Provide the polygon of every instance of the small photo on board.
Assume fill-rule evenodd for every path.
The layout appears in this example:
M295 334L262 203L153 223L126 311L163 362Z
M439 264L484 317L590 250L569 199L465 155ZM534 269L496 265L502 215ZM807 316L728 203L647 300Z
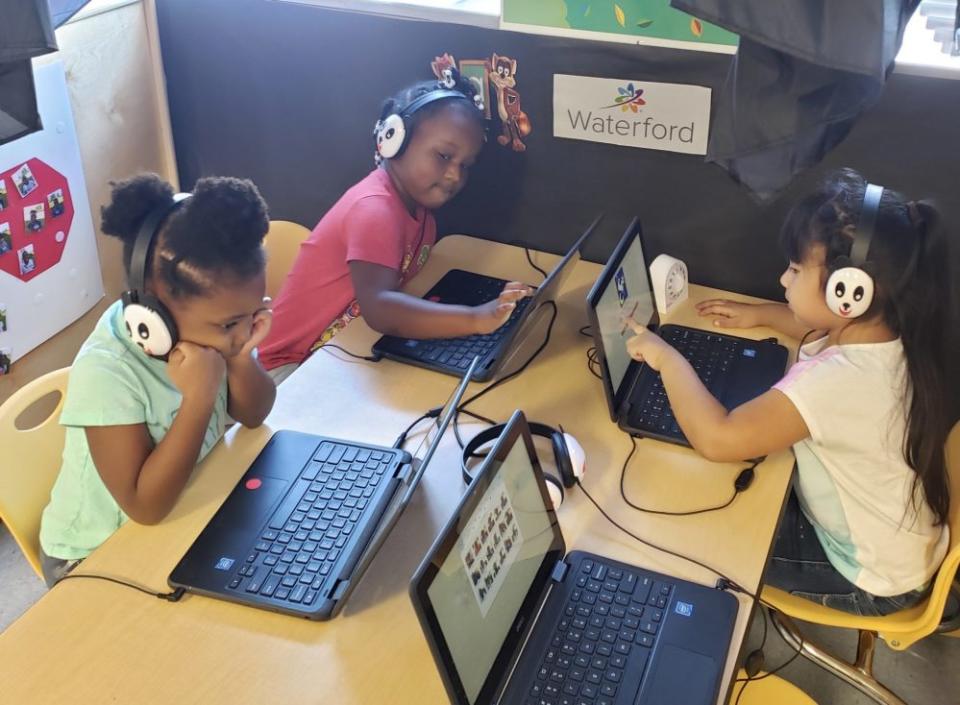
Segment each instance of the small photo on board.
M62 189L58 189L47 195L47 202L50 209L51 217L56 217L62 215L65 210L64 199Z
M12 352L10 348L0 348L0 375L8 374L12 361Z
M0 333L8 331L7 314L7 308L5 304L0 303Z
M13 180L21 197L25 197L37 188L38 184L32 172L27 164L23 164L14 171Z
M19 262L20 274L23 275L30 273L36 268L36 257L33 244L29 244L17 251Z
M10 224L5 222L0 224L0 256L12 250L12 238Z
M24 227L28 233L35 233L39 231L43 228L45 219L45 208L43 203L39 203L30 206L24 207Z
M489 90L489 84L485 60L461 60L459 63L459 69L462 77L470 81L477 92L482 98L483 102L485 119L490 119L491 115L491 104Z
M0 179L0 212L9 206L9 197L6 186L5 180Z

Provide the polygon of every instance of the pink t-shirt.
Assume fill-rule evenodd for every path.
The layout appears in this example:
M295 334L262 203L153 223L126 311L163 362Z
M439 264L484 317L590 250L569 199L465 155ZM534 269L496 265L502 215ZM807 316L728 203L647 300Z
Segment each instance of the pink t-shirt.
M356 260L385 266L402 273L401 283L415 275L423 265L436 238L436 223L431 213L420 206L415 216L410 215L386 171L378 168L348 190L324 216L301 246L298 256L273 305L273 321L269 335L259 347L259 360L267 370L289 363L302 363L324 331L350 307L355 298L348 262Z

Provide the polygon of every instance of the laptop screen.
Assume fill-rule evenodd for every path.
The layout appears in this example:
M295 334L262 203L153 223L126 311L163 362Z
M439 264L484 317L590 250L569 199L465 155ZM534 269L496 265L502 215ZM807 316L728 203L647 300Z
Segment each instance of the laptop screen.
M547 558L561 540L554 513L549 510L523 435L504 431L505 445L491 454L494 458L474 482L453 521L444 529L414 582L418 597L424 601L433 641L440 649L447 668L446 679L472 704L497 685L498 677L487 683L492 673L498 675L514 650L526 620L517 619L531 604L530 594L539 594L548 574L543 567L559 557Z
M616 396L632 360L627 352L626 341L633 332L623 324L625 316L630 316L640 324L645 325L654 318L656 309L639 233L639 224L634 221L615 250L590 296L590 303L594 307L602 345L600 350L610 377L611 395Z

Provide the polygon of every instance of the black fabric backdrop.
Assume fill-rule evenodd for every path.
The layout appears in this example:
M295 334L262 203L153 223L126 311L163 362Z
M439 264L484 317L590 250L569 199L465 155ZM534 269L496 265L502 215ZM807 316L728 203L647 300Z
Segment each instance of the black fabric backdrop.
M490 139L465 191L439 213L440 233L460 232L506 242L520 238L537 248L560 252L599 211L608 215L587 249L587 259L605 260L632 215L641 214L651 257L664 250L687 261L694 282L776 299L783 294L777 280L785 262L777 244L777 231L789 206L831 167L852 166L874 181L916 197L935 196L951 225L960 224L960 192L957 187L957 126L960 113L960 81L893 74L878 105L861 119L846 140L817 168L800 176L776 201L760 206L720 169L695 156L552 138L552 75L558 73L697 84L720 89L731 57L724 55L555 38L448 24L401 20L263 0L162 0L158 7L164 63L180 177L185 188L202 175L226 174L253 178L270 204L272 216L312 226L346 189L373 168L372 127L383 99L408 83L430 77L429 60L447 50L460 60L488 57L493 51L518 59L517 88L533 126L525 154L513 153ZM955 275L960 273L954 244L952 266Z

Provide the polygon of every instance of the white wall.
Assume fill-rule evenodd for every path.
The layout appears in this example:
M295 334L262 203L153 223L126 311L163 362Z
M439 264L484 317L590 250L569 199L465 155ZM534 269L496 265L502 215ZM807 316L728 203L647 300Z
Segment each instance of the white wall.
M152 0L119 3L112 0L95 0L87 9L57 31L59 53L38 60L63 60L92 213L98 229L100 208L109 201L109 180L123 178L138 171L155 171L172 182L175 178L175 164L163 85ZM98 233L98 245L106 295L90 312L14 364L9 374L0 377L0 403L21 386L49 371L68 365L106 307L117 298L124 286L120 243Z

